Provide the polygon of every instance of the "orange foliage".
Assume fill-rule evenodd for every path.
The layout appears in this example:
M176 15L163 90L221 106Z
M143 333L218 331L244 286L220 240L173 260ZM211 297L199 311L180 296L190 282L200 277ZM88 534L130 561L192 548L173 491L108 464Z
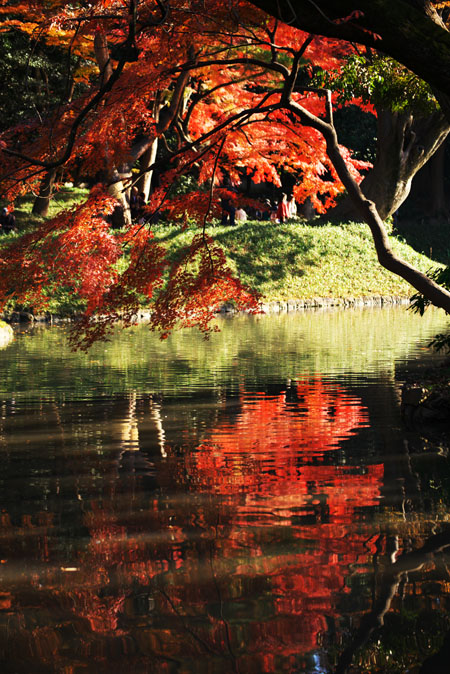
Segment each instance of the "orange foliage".
M368 534L360 511L377 503L383 478L383 465L339 465L328 456L367 424L367 413L360 400L340 387L317 380L299 382L289 391L274 395L242 393L230 420L225 403L217 422L201 441L192 435L182 449L165 444L166 456L158 468L158 491L141 490L135 480L125 492L120 480L107 478L101 498L78 502L85 535L62 544L57 518L43 512L13 525L4 512L0 527L6 559L3 574L16 565L12 550L26 551L33 562L32 570L12 575L10 584L0 597L0 608L8 612L8 651L20 662L35 658L40 664L64 669L87 661L100 672L113 665L163 672L166 659L180 658L180 662L224 662L224 673L231 647L241 671L283 671L299 657L317 648L334 620L338 632L339 600L350 591L352 576L370 571L376 542ZM102 472L108 474L115 464L103 455ZM136 609L139 598L148 602L141 613ZM39 606L39 618L32 613Z
M318 212L324 212L343 188L327 157L325 144L319 133L308 126L302 126L286 104L286 91L290 88L290 100L317 116L324 116L323 98L307 88L313 65L337 69L347 48L332 40L313 38L287 25L279 24L246 2L224 3L213 0L193 5L177 0L170 3L170 17L165 15L162 4L143 0L130 15L127 3L97 1L89 3L40 3L22 0L10 12L3 6L4 30L14 28L83 58L77 77L86 82L85 94L60 106L48 119L37 118L6 131L0 139L0 178L3 194L10 200L29 190L37 190L45 169L60 168L69 179L73 171L86 177L102 173L110 189L117 175L127 167L129 178L120 189L128 190L134 178L130 170L142 150L158 138L170 143L159 190L154 190L146 212L165 211L169 219L184 221L187 213L201 223L220 211L220 190L215 190L227 176L235 185L246 172L254 182L269 181L279 186L279 170L293 172L299 179L294 191L297 202L309 198ZM0 312L8 300L37 307L46 307L42 287L51 281L53 287L68 286L89 302L81 327L88 331L80 342L84 346L106 334L109 325L123 313L128 321L143 290L148 298L161 288L161 279L167 267L163 249L152 241L152 236L132 227L122 239L109 233L105 219L112 206L96 187L88 200L73 213L66 213L2 251L0 259ZM153 324L165 335L180 319L204 329L213 313L224 301L234 299L238 308L257 310L256 298L234 278L218 251L204 236L195 239L184 260L199 268L198 280L180 273L180 265L169 267L170 287L157 304ZM171 196L172 185L181 174L196 169L199 187L210 182L210 192L195 191L182 197ZM119 274L116 264L121 244L134 251L130 268ZM343 155L355 178L367 164L354 160L346 149ZM180 294L193 292L193 299L180 303ZM99 198L104 200L103 212L99 208ZM305 84L294 86L299 77ZM102 317L97 327L92 321Z

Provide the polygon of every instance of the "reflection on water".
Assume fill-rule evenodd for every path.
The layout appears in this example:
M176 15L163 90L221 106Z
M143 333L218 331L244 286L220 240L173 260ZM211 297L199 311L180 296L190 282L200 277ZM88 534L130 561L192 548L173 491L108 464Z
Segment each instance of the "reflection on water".
M162 344L142 326L82 355L69 352L61 328L24 332L0 354L0 659L5 673L148 672L166 673L391 672L436 672L450 628L448 610L450 532L447 513L450 494L450 470L443 446L404 428L399 417L397 370L420 367L432 358L423 344L446 323L439 313L430 313L424 320L400 310L300 314L222 321L222 331L206 342L193 333L181 332Z

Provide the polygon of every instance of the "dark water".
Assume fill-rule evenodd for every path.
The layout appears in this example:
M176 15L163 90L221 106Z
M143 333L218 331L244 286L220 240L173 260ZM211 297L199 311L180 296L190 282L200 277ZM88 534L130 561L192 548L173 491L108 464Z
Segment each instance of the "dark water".
M141 326L83 354L69 351L63 327L26 331L0 353L0 671L29 674L55 672L64 674L142 672L193 674L308 672L440 672L438 658L448 663L450 576L450 473L446 432L407 430L399 415L399 385L406 371L420 371L434 359L425 347L428 338L447 324L444 315L433 312L421 319L401 309L299 314L226 320L208 342L193 332L183 332L162 343Z

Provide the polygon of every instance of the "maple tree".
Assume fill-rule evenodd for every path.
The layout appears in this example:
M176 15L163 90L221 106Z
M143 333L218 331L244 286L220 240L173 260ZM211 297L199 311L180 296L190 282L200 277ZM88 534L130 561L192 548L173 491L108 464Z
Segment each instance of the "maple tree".
M377 156L373 170L368 173L362 185L363 193L377 205L377 209L383 219L394 212L408 196L413 176L433 154L448 134L450 119L448 64L450 42L448 33L449 3L445 1L413 0L397 0L393 4L383 0L353 3L346 0L313 2L302 0L293 6L289 1L275 3L270 0L257 0L253 4L301 29L366 46L355 59L359 62L350 77L358 89L365 91L369 85L371 101L377 106ZM358 209L349 197L340 204L335 212L336 217L354 217ZM417 99L417 93L421 94L428 83L428 98L432 92L439 102L438 108L430 99L425 108ZM399 76L393 88L388 85L396 71ZM401 73L400 63L410 69ZM414 79L413 72L423 79ZM350 85L341 81L345 89ZM366 60L369 64L368 68L363 65Z
M30 232L3 249L0 264L0 306L11 300L44 309L49 295L58 286L72 287L88 304L84 317L77 327L82 347L105 335L118 317L130 324L144 298L153 302L152 326L166 335L176 324L196 325L205 331L216 307L232 298L240 309L257 310L257 296L233 277L219 248L201 231L178 261L168 262L162 245L153 243L151 229L131 222L126 195L131 185L138 182L148 194L151 171L162 163L155 160L158 144L165 146L164 169L159 186L152 190L147 207L148 217L163 207L169 219L185 221L189 215L201 223L220 211L220 198L234 198L234 193L222 187L226 179L235 185L246 172L254 182L269 180L278 185L280 167L302 174L293 192L299 202L309 197L318 211L323 213L345 187L371 228L381 264L406 279L436 305L450 310L450 293L393 254L381 219L358 186L365 163L356 161L338 142L333 123L333 94L311 86L312 66L339 69L340 60L350 49L347 43L316 37L275 21L246 3L238 2L225 7L219 2L104 1L87 4L52 2L44 11L34 2L16 2L2 7L4 26L39 36L83 57L74 79L85 82L85 92L74 100L61 105L45 120L33 119L7 130L1 137L1 166L3 192L10 200L27 190L45 186L57 173L92 175L100 179L85 203ZM173 185L185 171L195 171L200 189L172 198ZM117 204L121 203L126 229L118 234L112 231L107 218ZM119 265L124 249L130 256L125 270ZM131 171L140 162L138 175Z

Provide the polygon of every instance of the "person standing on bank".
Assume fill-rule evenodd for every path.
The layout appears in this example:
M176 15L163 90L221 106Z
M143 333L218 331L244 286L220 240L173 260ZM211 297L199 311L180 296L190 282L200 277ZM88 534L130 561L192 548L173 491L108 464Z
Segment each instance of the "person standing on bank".
M295 218L297 215L297 207L294 195L292 195L292 196L288 203L289 214L289 218Z
M236 211L235 216L236 222L240 222L242 223L247 221L248 217L246 211L241 207L239 207Z
M8 233L16 229L15 217L13 213L6 207L2 209L0 216L0 233Z
M231 227L235 225L235 216L236 210L230 199L224 196L221 201L222 212L221 223L222 226L226 226L228 223ZM227 222L229 218L229 223Z
M287 195L283 192L282 198L278 206L277 213L277 217L280 223L284 223L289 217L289 208L287 200Z

